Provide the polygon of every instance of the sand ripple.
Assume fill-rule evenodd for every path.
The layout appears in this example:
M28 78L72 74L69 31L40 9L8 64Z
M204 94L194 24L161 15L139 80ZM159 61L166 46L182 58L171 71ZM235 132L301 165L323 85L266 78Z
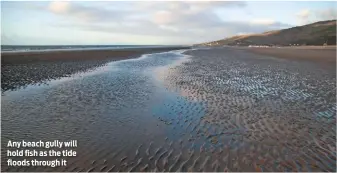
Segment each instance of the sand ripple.
M285 61L255 55L238 50L224 49L202 49L187 52L189 59L183 59L181 54L172 52L151 55L135 60L115 62L108 67L114 70L66 82L56 86L38 91L33 94L21 94L17 97L2 98L2 119L5 123L2 128L3 140L13 138L30 140L42 138L77 139L81 145L78 149L80 156L69 160L69 166L56 169L59 171L101 172L130 171L177 171L181 172L192 171L249 171L336 171L336 127L335 72L319 65L305 62ZM55 169L43 168L7 168L2 160L3 171L50 171ZM183 60L173 65L178 60Z

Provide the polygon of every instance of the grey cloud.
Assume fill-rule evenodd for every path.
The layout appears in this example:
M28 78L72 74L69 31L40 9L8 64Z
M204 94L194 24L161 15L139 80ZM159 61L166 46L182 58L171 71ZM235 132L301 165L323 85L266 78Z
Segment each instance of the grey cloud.
M190 40L189 44L190 43L202 42L207 41L220 39L226 37L235 35L239 33L259 33L272 30L283 28L288 25L277 23L273 25L259 25L255 24L253 25L247 22L223 22L219 24L213 26L209 26L191 27L178 26L179 32L159 27L155 24L149 21L143 20L132 26L124 25L89 24L84 24L80 23L76 24L65 24L61 27L74 27L77 29L96 32L117 33L124 34L143 35L163 37L167 37L178 38L185 41Z
M134 5L140 9L152 10L150 9L161 10L165 9L176 10L188 10L194 7L197 7L205 9L216 8L221 8L244 7L247 5L246 2L242 1L166 1L168 2L162 1L156 1L146 2L142 1L144 2L135 2Z
M61 15L68 18L69 17L75 18L76 20L80 20L90 22L107 22L112 21L116 22L124 20L127 20L128 16L129 13L133 12L127 9L119 10L121 9L108 9L107 7L97 6L91 5L93 6L85 5L81 5L81 4L77 2L58 1L56 2L52 2L49 6L49 10L54 13L58 15ZM64 4L63 6L61 5ZM66 8L64 9L61 8Z
M169 38L166 40L182 40L185 42L193 43L213 40L234 35L240 33L254 33L283 28L290 26L279 22L274 22L270 24L252 24L248 21L246 22L224 21L214 13L214 9L219 8L238 8L244 10L246 2L194 2L188 1L184 2L154 2L150 3L144 2L136 2L125 4L123 10L109 8L113 5L106 5L106 8L99 8L96 6L85 6L76 3L72 3L66 9L64 13L58 13L61 15L73 17L73 21L69 23L53 24L58 27L66 27L81 30L114 34L144 35ZM157 16L159 11L163 11L165 15ZM86 19L90 22L83 22L82 18ZM154 20L154 17L158 17L158 20Z

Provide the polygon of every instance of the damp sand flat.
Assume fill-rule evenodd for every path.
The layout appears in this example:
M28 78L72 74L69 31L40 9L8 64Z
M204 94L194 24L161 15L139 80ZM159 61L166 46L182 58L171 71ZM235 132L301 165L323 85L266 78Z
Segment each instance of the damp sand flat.
M263 55L275 56L280 58L301 60L308 61L312 61L318 63L325 63L336 64L336 46L300 46L296 47L291 47L269 48L239 48Z
M1 85L2 91L13 90L27 86L28 84L39 83L43 81L56 79L62 77L69 76L74 73L87 71L87 70L99 67L111 61L123 60L127 59L136 58L146 53L164 52L167 51L188 48L186 47L152 47L147 48L135 48L106 50L89 50L84 49L82 50L59 50L27 52L1 52Z
M335 64L327 63L318 63L314 61L289 57L280 59L270 56L255 54L235 48L213 48L188 51L184 54L191 56L190 61L170 69L167 76L163 79L166 87L172 90L180 90L180 94L194 101L204 103L205 113L195 125L191 124L193 128L188 132L195 141L203 141L212 143L209 164L216 167L205 167L206 170L211 171L227 169L231 171L334 171L336 167L336 135L336 105L335 90L336 84Z
M55 169L49 168L7 168L5 158L2 158L2 169L10 171L92 171L96 172L117 171L325 171L336 170L335 135L336 127L335 72L321 64L293 61L258 55L235 49L225 48L223 49L204 49L188 51L183 54L179 52L169 52L144 56L138 59L109 63L101 72L87 75L46 87L32 87L30 91L23 90L8 93L2 97L2 157L6 153L4 145L8 139L43 140L62 140L77 139L79 144L78 150L79 156L69 160L69 166Z

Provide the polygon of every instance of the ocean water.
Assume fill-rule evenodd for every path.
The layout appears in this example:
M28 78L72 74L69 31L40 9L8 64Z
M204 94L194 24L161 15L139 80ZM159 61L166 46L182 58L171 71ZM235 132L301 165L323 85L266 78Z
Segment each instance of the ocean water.
M50 51L57 51L78 50L101 50L120 49L141 48L150 48L171 47L176 47L181 45L42 45L44 46L38 45L1 45L1 52L21 52Z

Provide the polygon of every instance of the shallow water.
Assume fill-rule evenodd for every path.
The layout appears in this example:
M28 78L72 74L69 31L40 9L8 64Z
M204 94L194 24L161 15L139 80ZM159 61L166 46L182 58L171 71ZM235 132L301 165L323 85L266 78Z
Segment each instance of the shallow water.
M336 169L335 136L335 101L332 97L335 77L331 72L311 64L304 64L316 72L312 74L303 69L302 63L269 59L233 51L217 52L215 50L205 49L189 52L189 56L181 54L184 51L176 51L146 55L139 58L108 63L107 65L92 71L49 82L48 85L30 86L22 90L6 92L2 98L2 154L5 155L6 143L8 139L17 140L78 140L77 157L68 159L68 167L49 168L15 167L6 168L6 159L2 158L2 169L10 171L160 171L312 171L331 171ZM317 82L324 85L318 90Z
M49 140L78 140L79 145L77 149L78 157L74 158L68 158L68 167L53 168L13 167L7 168L5 159L2 159L3 170L13 171L106 171L110 169L115 171L119 170L124 171L131 169L139 170L147 164L149 165L147 169L151 170L155 167L147 154L152 154L155 158L159 154L171 162L171 158L166 157L161 153L179 146L179 138L184 132L181 121L174 115L176 111L186 111L185 107L171 109L168 105L191 105L185 98L176 93L169 91L159 84L154 73L156 68L164 68L168 65L176 63L185 58L178 50L171 52L146 55L139 58L108 63L107 65L90 72L76 74L70 77L54 80L41 85L31 85L22 90L4 92L2 98L2 152L5 156L7 140L24 140L28 141ZM174 150L171 155L176 155L178 150ZM194 111L189 112L186 116L191 116ZM123 166L122 160L129 165ZM139 159L144 160L137 165ZM202 114L201 110L198 114Z

